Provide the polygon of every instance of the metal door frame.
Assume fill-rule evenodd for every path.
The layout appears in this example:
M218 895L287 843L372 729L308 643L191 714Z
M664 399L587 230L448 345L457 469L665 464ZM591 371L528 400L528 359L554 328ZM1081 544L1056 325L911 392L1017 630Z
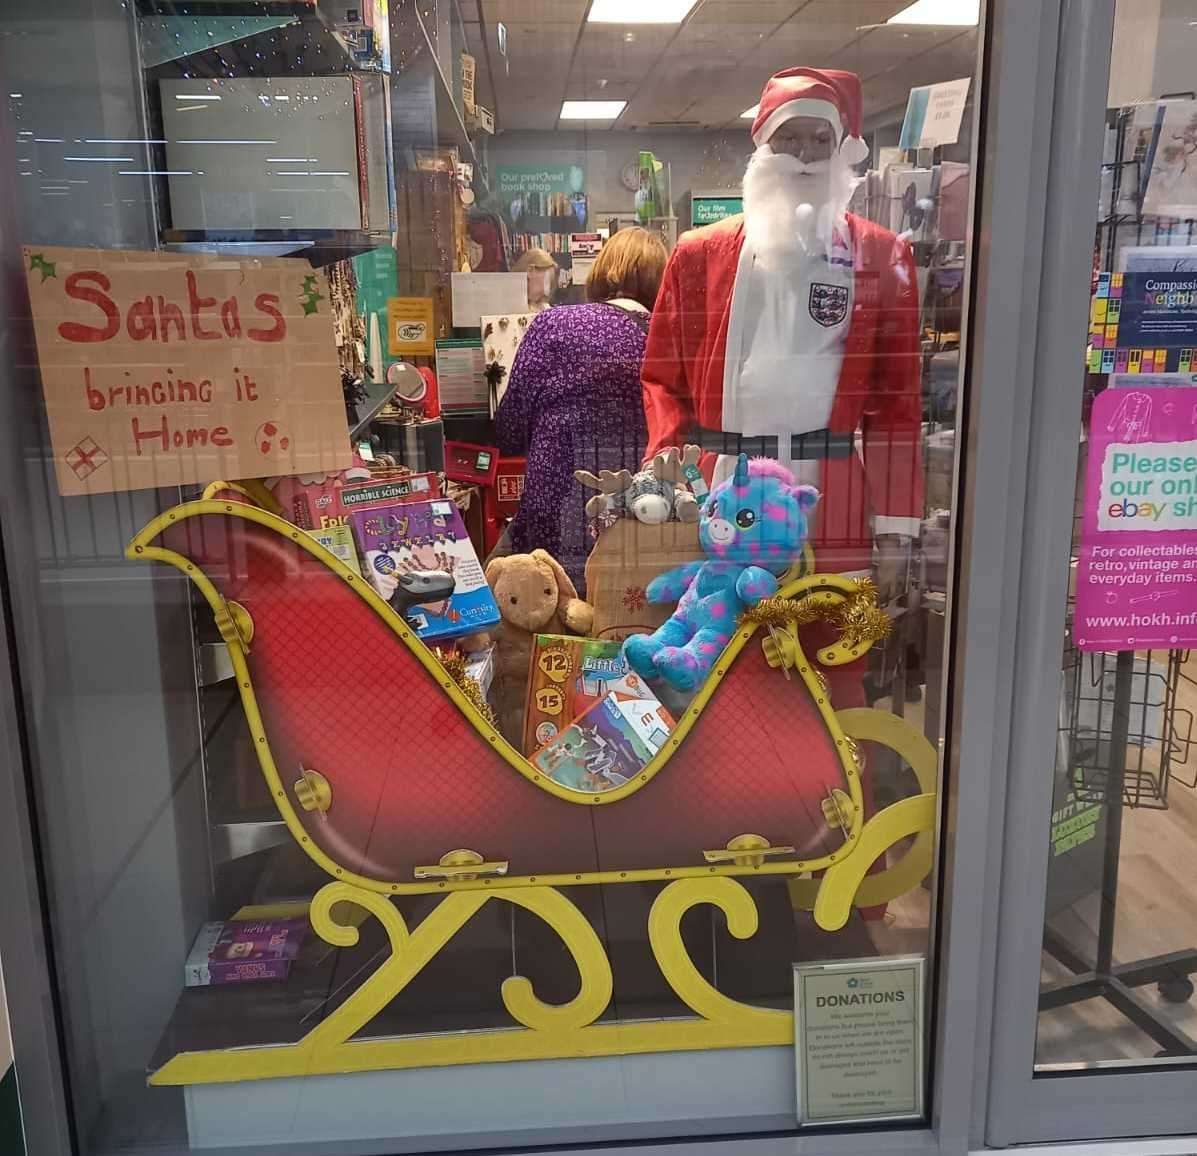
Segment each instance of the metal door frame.
M1115 0L1061 0L1046 189L1042 270L1037 285L1027 276L1022 290L1039 319L1019 391L1009 402L1024 412L1028 435L1024 474L1011 478L1010 497L1023 505L1021 534L1007 564L1004 614L1013 639L1013 670L1003 864L999 910L988 1119L984 1138L989 1145L1178 1134L1194 1131L1194 1070L1169 1066L1035 1075L1033 1070L1048 866L1053 767L1081 414L1083 363L1114 20Z

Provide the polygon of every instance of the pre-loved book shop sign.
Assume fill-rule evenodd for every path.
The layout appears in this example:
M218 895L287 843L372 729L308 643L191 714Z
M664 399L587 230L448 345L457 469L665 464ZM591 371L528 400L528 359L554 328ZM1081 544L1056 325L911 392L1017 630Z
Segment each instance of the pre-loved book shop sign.
M59 491L67 496L288 474L326 472L351 466L344 402L327 291L321 277L302 261L236 260L211 255L25 247L24 256Z
M1089 432L1086 488L1076 585L1074 639L1081 650L1174 649L1197 645L1197 388L1121 388L1104 390L1094 401Z

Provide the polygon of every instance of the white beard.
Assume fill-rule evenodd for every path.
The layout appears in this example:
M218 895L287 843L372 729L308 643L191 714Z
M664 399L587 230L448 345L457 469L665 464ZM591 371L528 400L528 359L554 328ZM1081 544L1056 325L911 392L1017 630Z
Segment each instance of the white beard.
M743 199L746 238L755 255L766 267L812 253L830 254L835 229L844 225L847 206L859 181L851 167L837 151L829 160L804 164L789 154L775 154L764 144L750 158L743 182Z

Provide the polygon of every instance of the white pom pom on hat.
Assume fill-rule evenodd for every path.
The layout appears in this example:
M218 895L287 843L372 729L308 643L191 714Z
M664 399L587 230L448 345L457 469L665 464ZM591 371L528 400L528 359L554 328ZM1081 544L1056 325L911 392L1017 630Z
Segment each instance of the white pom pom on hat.
M758 147L765 144L782 123L797 116L817 117L829 121L841 139L840 154L851 164L861 163L869 154L868 146L862 138L862 97L859 77L855 73L839 70L796 67L778 72L766 82L751 132L753 143Z

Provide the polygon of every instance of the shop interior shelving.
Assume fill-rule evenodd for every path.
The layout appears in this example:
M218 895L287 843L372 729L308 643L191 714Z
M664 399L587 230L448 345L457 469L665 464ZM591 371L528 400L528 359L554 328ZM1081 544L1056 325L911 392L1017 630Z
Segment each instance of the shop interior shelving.
M281 76L301 78L379 72L388 54L369 62L359 61L318 0L229 0L200 4L162 0L138 0L138 47L141 52L146 120L149 127L151 170L163 175L167 169L156 81L170 77ZM486 189L485 145L477 145L467 129L461 105L459 56L466 40L459 7L452 2L443 35L438 33L433 16L422 14L416 0L392 0L388 28L390 98L385 129L391 140L394 169L412 166L414 149L454 147L461 159L474 165L475 187ZM251 231L178 229L170 225L169 192L165 175L152 177L159 236L164 247L223 250L244 255L295 256L321 267L388 242L392 231L384 224L366 229L256 229Z

